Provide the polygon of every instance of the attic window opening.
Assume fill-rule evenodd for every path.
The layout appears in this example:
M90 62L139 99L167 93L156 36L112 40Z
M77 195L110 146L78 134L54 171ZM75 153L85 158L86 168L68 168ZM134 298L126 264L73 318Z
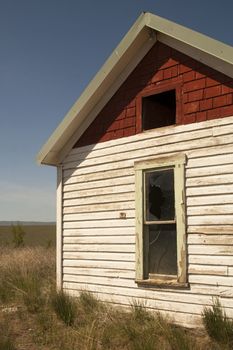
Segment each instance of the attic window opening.
M142 130L147 130L167 126L172 125L176 123L176 91L174 88L173 90L165 91L148 96L142 97Z

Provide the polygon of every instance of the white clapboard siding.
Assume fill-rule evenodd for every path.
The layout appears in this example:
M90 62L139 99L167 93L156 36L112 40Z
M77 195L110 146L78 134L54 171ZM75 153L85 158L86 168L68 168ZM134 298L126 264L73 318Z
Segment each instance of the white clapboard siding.
M135 177L133 176L126 176L122 177L119 177L111 179L108 179L96 181L87 182L79 183L79 187L78 185L79 190L83 190L96 188L109 187L122 185L133 184L135 183ZM68 184L63 187L64 192L74 191L77 190L77 184Z
M79 275L88 276L93 276L108 277L119 278L124 279L122 278L130 279L134 280L135 276L135 272L131 270L112 268L113 269L107 268L100 268L80 267L64 267L63 269L63 273L69 275L74 275L81 276ZM76 280L78 280L78 276Z
M186 187L190 187L203 186L219 184L226 184L233 183L233 173L231 174L225 174L217 176L205 176L187 179L186 183Z
M197 207L188 207L187 211L187 215L189 216L198 215L216 215L229 214L233 215L233 204L229 204L227 205L223 205L201 206L201 205Z
M233 255L233 240L231 240L230 243L230 245L209 245L205 244L201 245L190 245L188 246L188 250L189 254L198 254L203 255L201 254L212 255ZM232 263L233 265L233 260Z
M63 206L72 206L94 204L109 203L125 201L130 200L135 200L135 195L134 191L129 193L118 193L102 195L100 196L86 197L75 199L64 199L63 202Z
M188 237L187 242L188 240L188 244L204 244L223 245L228 245L231 240L233 245L233 234L229 235L222 234L221 232L217 235L199 234L189 234Z
M106 195L104 194L124 193L133 192L135 188L135 184L131 184L129 185L111 186L107 187L92 189L78 190L70 192L64 192L63 197L64 195L64 199L88 197Z
M99 159L102 159L102 162L112 162L113 160L117 161L125 159L134 158L142 155L139 153L147 149L150 155L150 151L148 148L155 148L156 146L157 152L163 152L163 153L167 151L166 146L169 147L170 144L174 144L178 147L181 147L182 142L187 142L190 148L191 148L193 144L194 149L198 144L193 140L200 140L208 138L210 140L209 143L217 145L216 138L211 136L211 129L202 129L204 130L190 131L185 133L181 139L179 133L174 133L171 139L170 135L163 135L165 136L151 138L139 141L140 146L135 148L140 152L136 154L135 151L134 143L129 143L126 148L125 145L119 145L115 144L115 147L107 150L110 156L106 154L106 150L98 151L98 157L88 157L88 154L84 157L82 159L71 156L66 158L63 162L65 169L72 168L77 166L77 158L79 161L81 166L85 166L94 165L100 164Z
M189 233L193 233L212 234L233 234L233 226L231 225L220 225L222 226L217 225L213 226L214 225L205 225L203 226L188 226L187 228L187 232Z
M64 251L63 254L64 259L70 259L85 260L83 259L90 260L108 260L119 261L130 262L135 261L135 256L134 252L128 253L109 252L105 253L97 251L95 252L68 252Z
M196 315L187 313L181 313L174 311L167 311L159 310L160 314L165 317L170 319L170 321L183 326L187 328L188 327L192 328L198 326L202 325L202 319L200 315ZM123 297L118 295L113 297L110 294L94 292L89 288L87 287L87 291L91 292L98 298L100 298L107 303L114 304L112 305L125 308L129 308L133 301L137 301L142 304L147 304L147 299L139 298L133 298ZM62 286L67 293L74 297L79 296L83 291L83 289L78 289L66 288L66 285ZM152 308L147 307L148 310L152 312L157 310Z
M200 254L189 254L188 260L190 264L197 264L208 265L227 266L233 266L233 262L232 255L219 255L215 254L211 255L208 254L208 249L206 249L204 253L202 252L200 252ZM190 250L190 245L189 247L189 252ZM195 250L198 251L198 249Z
M191 158L203 156L203 149L198 150L200 147L204 148L209 147L212 149L207 153L210 157L211 155L232 153L232 145L230 136L218 137L210 137L210 133L205 131L200 132L202 133L196 132L186 134L181 140L179 135L174 136L172 140L168 137L164 137L160 139L148 140L140 142L140 149L135 150L134 144L133 143L126 146L116 146L108 151L106 155L106 149L99 152L98 157L93 157L92 153L84 158L79 160L79 166L92 166L104 163L110 163L114 161L121 161L125 159L135 159L144 155L145 149L147 149L147 154L152 156L156 155L165 154L172 151L179 152L189 149L193 151L187 151ZM77 166L77 160L73 154L72 158L68 156L64 162L65 169L73 168ZM195 140L198 139L199 143ZM224 144L225 148L221 145Z
M104 228L95 228L97 227L90 228L79 228L67 229L63 229L63 237L67 236L81 238L86 236L91 237L91 236L100 237L105 237L110 235L119 236L125 235L126 236L134 235L135 238L135 230L134 226L130 227L111 227L110 231L108 227Z
M119 219L114 219L110 220L106 220L88 221L81 221L65 222L63 223L63 227L64 229L69 228L87 228L85 227L92 228L100 228L109 227L107 228L116 227L125 227L134 226L135 222L135 220L133 219L123 219L125 220Z
M121 212L117 211L110 211L106 212L102 211L104 212L91 213L93 214L88 213L68 214L64 214L63 219L64 222L69 221L77 221L96 220L100 220L104 219L109 220L116 219L120 219ZM124 212L125 218L121 219L124 220L127 218L134 218L135 216L135 210L125 210Z
M221 165L209 166L208 163L206 167L199 167L186 169L186 177L189 178L194 177L211 176L211 175L215 176L223 174L232 174L233 172L233 165L231 164Z
M210 265L190 264L188 267L188 272L189 274L208 275L214 275L227 276L228 274L228 267L226 266L214 266Z
M228 286L233 287L233 277L229 276L222 276L204 275L205 276L199 275L191 275L190 273L189 277L190 283L198 283L203 284L214 285Z
M134 261L127 261L127 265L124 261L110 260L99 260L95 259L89 260L87 258L81 259L76 258L72 260L67 258L63 260L63 267L78 267L83 268L81 267L88 268L94 268L92 269L99 268L103 268L110 269L108 268L122 269L135 271L135 265Z
M225 194L233 193L233 184L227 184L225 185L221 185L207 186L191 187L186 189L186 195L188 196L205 195ZM232 156L233 158L233 155Z
M230 215L206 215L192 216L188 217L187 221L188 225L206 225L217 224L221 225L227 224L232 225L233 223L233 216L229 214Z
M135 245L133 244L91 244L85 243L87 244L64 244L63 247L64 252L106 252L133 253L135 252Z
M171 136L175 133L179 133L182 134L191 131L206 129L211 129L211 135L217 136L220 135L229 135L229 128L233 123L233 116L231 117L215 120L211 120L198 123L176 126L171 126L166 128L162 128L155 130L149 130L141 134L137 134L129 138L128 137L117 139L117 145L127 145L131 144L135 142L140 142L144 140L153 139L156 137L158 138L164 135ZM116 148L116 139L111 141L94 144L72 149L70 152L70 155L74 154L78 155L76 159L79 159L79 155L84 153L88 153L92 152L94 154L95 151L99 152L99 150L109 148Z
M73 149L63 162L63 283L66 290L77 295L81 291L86 289L98 294L101 298L119 305L128 305L136 298L145 302L148 308L172 315L178 323L200 320L203 307L212 305L212 296L218 296L222 305L226 308L227 314L233 317L233 142L233 117L199 123L163 128L142 133L133 136ZM189 287L183 289L161 288L140 286L135 283L135 188L134 165L135 161L176 154L185 152L187 159L185 166L185 189L186 195L188 274Z
M211 137L211 139L209 133L205 133L199 136L200 144L196 142L196 138L198 138L198 134L189 134L188 138L194 136L194 140L190 140L184 139L178 141L175 145L175 151L182 151L184 146L187 150L187 148L192 151L187 151L190 158L204 157L214 155L232 153L232 141L231 136ZM77 155L73 154L69 156L65 159L64 164L71 164L79 160L81 164L85 160L91 160L89 165L100 164L100 158L102 163L109 160L112 161L112 158L110 156L114 156L115 161L122 160L126 157L130 157L132 158L140 156L140 153L135 153L135 144L132 142L126 146L116 145L112 147L106 151L106 149L96 152L85 153L84 155L80 154L80 158L77 158ZM158 140L151 139L140 143L140 150L144 150L149 147L156 147L157 154L164 153L168 152L169 148L169 144L171 140L167 138ZM106 154L108 154L109 158L105 158ZM204 150L209 147L206 152ZM171 142L174 143L175 139ZM182 144L183 141L186 144ZM121 157L118 155L121 154ZM93 163L91 163L92 159Z
M112 211L116 211L116 210L120 212L130 209L134 209L135 211L135 201L124 201L126 202L106 203L91 204L87 205L73 206L64 207L63 209L63 213L66 214L91 213Z
M87 244L134 244L135 242L135 235L126 235L119 236L112 235L104 236L100 235L102 236L88 236L82 237L84 236L74 237L70 237L65 236L63 239L63 243L66 244L84 245Z
M214 156L210 156L198 158L198 160L197 162L197 158L193 159L189 159L187 164L187 168L199 167L203 166L204 167L213 165L228 164L232 164L232 153L230 154L220 155Z
M230 135L225 135L222 137L217 137L215 138L217 145L216 145L212 147L207 147L195 150L193 150L188 153L189 159L196 158L204 157L216 155L227 154L232 154L233 149L232 140L232 136Z
M188 210L191 206L200 206L207 205L211 206L215 204L233 204L233 194L227 194L221 195L223 194L218 194L213 196L207 195L202 197L201 192L199 196L192 197L188 197L186 201L187 206Z
M85 284L77 282L64 282L63 286L67 289L80 290L88 290L91 292L97 292L98 294L105 293L110 295L113 301L117 301L121 297L130 298L132 304L133 298L142 299L146 299L146 306L156 310L170 311L177 312L196 314L201 314L203 310L203 306L207 306L212 304L206 303L208 304L202 303L197 304L192 302L191 298L186 302L184 302L184 299L180 301L171 300L163 300L157 299L154 295L153 299L143 295L140 290L131 288L114 286L105 285L104 288L100 288L97 284L91 283ZM226 306L226 310L232 314L232 309ZM128 304L130 301L128 299Z
M64 185L72 184L87 183L104 180L111 179L116 179L120 177L129 176L134 176L134 169L129 167L124 168L126 169L114 170L112 170L114 169L97 172L91 172L88 174L73 176L69 175L68 177L64 175L64 171L63 173L63 177Z

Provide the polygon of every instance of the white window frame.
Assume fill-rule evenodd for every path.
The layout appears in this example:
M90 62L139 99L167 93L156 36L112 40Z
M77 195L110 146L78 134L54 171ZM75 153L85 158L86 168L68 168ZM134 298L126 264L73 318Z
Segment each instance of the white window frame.
M186 158L185 154L177 154L171 156L139 161L134 163L135 175L136 192L135 194L136 206L136 282L139 284L152 284L180 286L187 286L187 258L186 235L185 195L185 168ZM148 258L147 258L149 242L148 232L144 223L144 193L145 189L144 178L145 171L162 170L168 168L173 168L174 170L175 209L177 244L177 278L166 275L162 277L158 275L152 278L148 278L147 264Z

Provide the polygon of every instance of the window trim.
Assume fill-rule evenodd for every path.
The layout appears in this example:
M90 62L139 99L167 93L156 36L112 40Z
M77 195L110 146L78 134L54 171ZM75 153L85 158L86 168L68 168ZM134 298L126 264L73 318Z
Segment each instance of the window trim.
M168 126L162 126L164 127L168 127L181 124L183 110L182 107L182 84L181 80L179 80L175 82L168 82L162 83L158 86L154 86L149 88L145 91L144 91L139 94L138 95L136 99L136 133L147 132L151 130L158 129L156 128L149 129L147 130L143 130L142 115L142 100L143 98L162 93L167 91L174 90L175 90L176 98L176 113L175 124L172 124Z
M136 283L141 284L147 284L151 285L187 287L187 259L186 236L185 200L185 178L184 169L186 161L186 154L178 154L166 157L161 157L134 162L135 176L135 187L136 213L135 211L136 219ZM147 267L145 256L147 247L146 246L144 230L145 230L144 219L144 206L143 202L144 194L144 171L149 169L150 170L157 169L167 167L174 167L175 206L177 234L177 278L169 278L169 275L162 279L158 274L158 278L153 279L144 277L147 275L146 271Z

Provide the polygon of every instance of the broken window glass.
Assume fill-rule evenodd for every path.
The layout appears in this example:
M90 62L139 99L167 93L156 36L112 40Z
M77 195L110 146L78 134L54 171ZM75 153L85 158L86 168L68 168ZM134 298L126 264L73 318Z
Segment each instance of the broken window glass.
M162 220L160 221L170 220L174 220L175 216L174 195L174 173L173 169L165 169L163 170L153 171L145 173L145 184L146 189L145 193L146 213L146 221L155 221Z

